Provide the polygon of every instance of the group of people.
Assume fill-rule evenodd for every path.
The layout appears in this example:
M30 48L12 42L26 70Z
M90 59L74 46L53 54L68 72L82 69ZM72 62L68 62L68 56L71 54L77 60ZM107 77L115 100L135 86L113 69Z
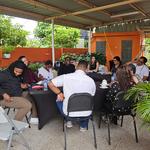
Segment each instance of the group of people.
M113 65L111 70L112 72L112 76L115 76L116 74L117 69L123 66L124 66L129 70L127 71L131 74L129 75L132 75L132 82L138 83L138 81L143 82L148 81L149 75L149 69L147 65L146 66L147 58L143 56L142 56L138 59L134 60L133 62L129 62L125 64L123 64L122 65L121 60L119 56L115 56L113 59L113 61L114 65Z
M52 79L55 75L54 71L53 73L52 65L52 61L50 60L48 60L44 62L44 66L40 67L37 71L37 74L35 73L28 67L29 63L28 59L24 56L20 56L18 59L18 60L23 62L26 66L25 71L24 70L22 77L23 75L22 79L23 77L23 82L26 83L30 84L35 83L42 80L48 80L48 81Z
M39 68L38 73L38 74L35 73L28 67L29 63L28 59L24 56L20 56L15 62L11 63L9 67L3 71L0 72L0 105L2 105L4 107L13 108L18 109L18 110L15 116L15 120L17 120L21 121L27 113L31 111L32 114L31 123L33 122L37 122L38 121L37 116L36 106L35 106L34 102L29 94L28 89L33 84L39 81L46 80L48 80L48 83L54 76L52 70L52 63L49 59L45 62L43 67Z
M93 55L89 64L84 60L79 61L77 65L72 64L69 57L66 58L64 63L59 64L58 71L58 75L56 78L53 72L52 63L50 60L47 60L44 65L44 66L38 69L38 73L36 75L28 66L29 62L25 56L20 56L18 60L14 62L5 70L0 72L0 93L1 97L0 101L0 105L11 108L19 109L15 117L16 120L22 120L26 114L31 110L33 121L37 116L36 108L34 102L26 89L33 83L43 80L47 80L48 86L57 96L57 105L62 115L67 116L67 108L68 100L71 95L75 93L88 93L94 96L95 94L96 88L94 80L87 75L87 72L98 72L103 74L107 74L108 70L106 66L102 65L97 61ZM145 57L141 57L133 63L125 64L127 65L122 65L121 62L120 57L116 56L113 59L113 65L111 69L113 79L109 86L111 87L106 96L106 99L109 106L114 99L117 92L121 91L125 91L134 85L147 80L149 75L149 70L145 63L148 61ZM81 131L86 131L88 124L88 120L80 122L80 127ZM77 116L79 117L85 114L77 112L72 114L72 117ZM71 122L68 119L68 127L72 126ZM59 87L63 87L63 91L60 90ZM86 111L85 116L88 113ZM88 112L90 116L91 112Z
M145 81L148 80L149 74L149 69L147 65L146 66L147 58L143 56L142 56L138 59L134 60L134 62L130 62L126 64L122 64L121 60L119 56L115 56L111 62L111 67L107 68L107 66L103 65L97 60L96 59L94 55L92 55L90 61L90 63L89 63L87 72L96 72L102 74L110 74L108 73L112 74L112 80L115 80L116 78L116 73L117 69L121 67L122 65L124 66L128 66L128 69L132 69L132 73L131 71L133 78L134 82L137 82L137 79L141 81Z
M47 61L45 62L45 66L39 69L38 74L36 74L29 68L28 67L28 61L26 57L25 56L21 56L18 60L12 63L8 68L3 71L0 72L0 93L1 97L0 100L0 104L4 107L13 108L18 109L18 110L15 116L15 120L19 120L19 121L23 120L24 116L30 111L32 112L32 117L36 119L37 115L36 108L34 102L27 91L26 90L29 86L32 83L46 78L50 78L49 82L48 83L49 88L55 93L57 94L57 103L58 107L63 114L66 115L68 99L73 93L87 92L94 96L96 89L94 81L89 77L85 73L88 65L86 61L80 61L77 66L75 72L75 66L69 63L70 60L66 59L65 63L61 66L60 75L52 80L53 77L50 69L49 74L44 70L51 68L52 70L52 65L51 61ZM82 122L80 127L84 129L87 125L88 121ZM63 92L57 87L62 86L63 86ZM82 114L78 113L76 113L80 116Z

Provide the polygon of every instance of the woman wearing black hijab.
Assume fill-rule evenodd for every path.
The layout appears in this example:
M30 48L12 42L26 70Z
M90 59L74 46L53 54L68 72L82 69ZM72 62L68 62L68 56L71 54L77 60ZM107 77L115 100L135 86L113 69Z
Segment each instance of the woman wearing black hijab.
M31 110L32 105L29 100L25 99L27 98L22 97L22 90L20 81L21 77L22 74L25 68L26 67L24 63L20 61L16 61L11 64L10 65L7 69L1 72L0 73L0 97L1 95L0 101L0 105L5 106L10 108L14 108L18 109L18 111L15 117L15 120L19 120L19 121L23 120L24 116Z

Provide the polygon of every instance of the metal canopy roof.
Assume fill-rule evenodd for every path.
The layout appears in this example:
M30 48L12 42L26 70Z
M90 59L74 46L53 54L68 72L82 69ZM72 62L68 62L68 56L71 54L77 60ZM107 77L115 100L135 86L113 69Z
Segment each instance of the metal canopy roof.
M84 29L86 29L112 24L119 22L122 22L136 20L150 19L150 0L0 0L0 13L18 17L26 18L39 21L51 22L52 19L54 19L55 24L63 25L68 26Z

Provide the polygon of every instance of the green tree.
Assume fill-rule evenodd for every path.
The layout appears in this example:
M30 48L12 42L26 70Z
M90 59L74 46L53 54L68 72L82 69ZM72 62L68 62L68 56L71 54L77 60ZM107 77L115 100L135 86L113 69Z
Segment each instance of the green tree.
M0 46L5 46L9 45L14 46L20 45L21 46L25 46L27 41L26 37L28 34L28 32L22 29L22 26L18 24L13 25L11 21L11 17L6 16L2 15L0 15Z
M26 47L31 47L38 48L42 47L41 42L37 39L31 39L27 41Z
M55 25L54 29L54 33L55 47L60 47L71 48L75 47L78 42L78 40L80 36L80 30L78 29L68 27L57 25ZM42 46L45 47L51 47L51 37L52 39L51 35L52 31L51 24L39 22L34 32L36 37L39 38L40 41Z
M150 65L150 38L146 38L145 41L145 55L148 59L148 60L147 64Z

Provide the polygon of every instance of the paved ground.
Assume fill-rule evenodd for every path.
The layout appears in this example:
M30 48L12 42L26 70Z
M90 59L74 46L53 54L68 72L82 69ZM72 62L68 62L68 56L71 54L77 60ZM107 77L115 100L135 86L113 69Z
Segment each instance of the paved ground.
M98 129L97 124L98 117L95 117L95 121L97 140L98 150L150 150L150 131L149 131L143 127L141 129L141 123L138 119L137 123L138 127L139 143L135 142L133 125L132 120L132 118L128 117L127 116L124 120L123 128L118 125L111 125L111 138L112 142L111 146L108 145L107 140L107 127L105 123L103 123L101 129ZM40 130L37 129L37 125L32 125L31 129L28 128L24 133L24 135L28 141L32 149L33 150L63 150L64 146L64 138L62 128L62 121L59 117L55 119L50 122ZM93 135L91 123L90 123L88 131L83 133L79 131L79 129L78 125L76 125L72 128L67 130L68 132L67 141L68 139L68 150L95 150L93 142ZM13 146L12 150L24 150L27 148L25 148L19 143L15 141L21 141L18 136L15 136L13 143L14 147ZM6 143L0 141L0 150L5 150L6 146Z

